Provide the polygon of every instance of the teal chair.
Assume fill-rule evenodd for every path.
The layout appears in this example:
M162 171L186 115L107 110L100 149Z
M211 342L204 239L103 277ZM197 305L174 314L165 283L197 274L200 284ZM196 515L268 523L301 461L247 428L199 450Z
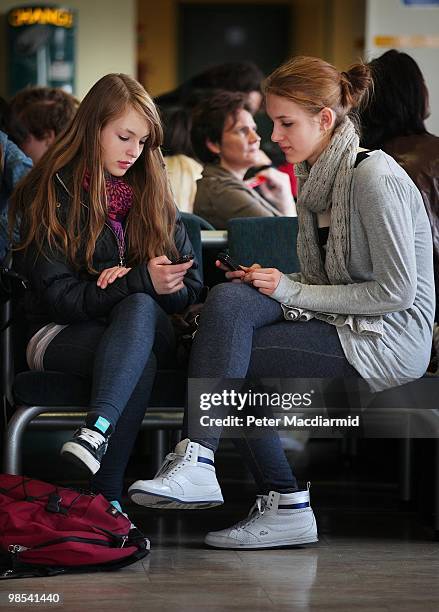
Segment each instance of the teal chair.
M299 263L297 255L297 237L298 227L297 218L287 217L252 217L250 218L237 218L229 220L228 227L228 244L231 257L242 265L250 265L256 262L265 267L274 267L285 273L299 272Z
M199 267L200 273L203 278L203 255L201 237L201 230L214 230L215 228L209 223L202 218L194 214L181 212L181 217L185 226L195 254Z

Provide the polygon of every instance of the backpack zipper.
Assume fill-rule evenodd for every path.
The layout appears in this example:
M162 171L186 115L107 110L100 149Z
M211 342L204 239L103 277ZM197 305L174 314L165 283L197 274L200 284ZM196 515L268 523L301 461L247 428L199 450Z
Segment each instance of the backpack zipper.
M31 547L27 547L20 545L9 545L8 550L13 554L17 554L26 551L31 551L35 550L49 546L66 542L80 542L94 544L108 547L112 546L107 542L105 542L98 540L76 537L71 537L61 538L42 543L38 545Z
M95 539L70 536L71 537L60 538L46 542L40 544L33 547L26 547L18 544L14 545L12 544L8 546L8 551L13 554L17 554L26 551L31 551L57 544L68 542L79 542L88 544L92 544L101 546L115 548L123 548L129 536L121 536L117 538L123 542L118 547L114 547L108 542L103 541Z
M8 546L8 551L13 554L16 554L23 551L30 550L30 548L20 545L14 545L12 544Z

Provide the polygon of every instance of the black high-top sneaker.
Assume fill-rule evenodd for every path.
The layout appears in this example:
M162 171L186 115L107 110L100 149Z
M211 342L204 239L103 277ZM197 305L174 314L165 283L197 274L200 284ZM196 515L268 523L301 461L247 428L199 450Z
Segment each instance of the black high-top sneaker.
M81 468L85 468L93 474L99 470L101 461L107 449L108 441L109 436L105 436L97 431L84 427L80 427L74 434L73 438L64 444L61 450L61 455L70 462Z

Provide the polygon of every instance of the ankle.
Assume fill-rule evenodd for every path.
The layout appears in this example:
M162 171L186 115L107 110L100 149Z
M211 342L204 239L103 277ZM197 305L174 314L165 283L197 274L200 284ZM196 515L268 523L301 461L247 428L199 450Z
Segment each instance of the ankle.
M273 502L276 504L275 500L278 494L277 503L278 510L289 511L295 511L305 509L311 507L310 500L309 489L298 491L290 493L280 493L276 494L275 491L273 497Z
M114 429L110 422L104 417L100 415L89 415L86 420L85 427L102 435L107 438L112 434Z
M208 457L213 459L216 451L217 450L213 448L209 446L209 445L202 441L194 440L190 439L190 442L195 443L199 445L199 453L203 456L208 456Z
M122 508L120 502L117 500L112 500L111 502L110 500L110 504L114 506L121 514L122 512Z

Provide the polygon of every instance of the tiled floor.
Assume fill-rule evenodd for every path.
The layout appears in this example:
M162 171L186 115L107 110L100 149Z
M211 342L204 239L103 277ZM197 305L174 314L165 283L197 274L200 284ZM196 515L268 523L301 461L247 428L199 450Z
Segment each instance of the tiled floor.
M236 457L230 456L220 467L226 503L220 508L203 511L159 513L129 504L125 507L131 518L151 539L151 553L144 560L117 572L63 576L42 579L0 581L0 610L55 609L71 612L161 610L165 611L288 610L354 611L439 612L439 543L434 541L426 517L399 505L395 475L394 448L387 445L369 447L357 466L348 465L335 447L320 443L311 445L311 453L294 459L299 474L310 476L313 482L311 493L319 528L320 542L307 548L269 551L227 551L207 549L203 543L203 536L209 530L221 529L244 517L253 501L254 487L236 467ZM60 593L63 604L46 606L33 604L22 606L7 603L6 594L19 592ZM34 475L48 479L44 466L38 466ZM136 465L129 476L140 477Z
M247 508L228 502L223 508L185 513L160 514L129 505L130 517L150 536L152 547L150 555L140 562L117 572L1 582L2 609L22 609L5 601L5 592L58 592L63 600L62 606L50 605L51 609L70 611L86 610L170 610L219 610L308 610L435 611L439 610L439 544L431 540L431 532L422 525L414 514L398 510L393 503L394 490L356 491L339 484L326 494L327 485L316 486L316 498L321 498L316 507L320 529L320 542L312 547L271 551L227 551L207 549L203 544L203 534L209 529L220 528L243 516ZM331 500L335 497L340 499L340 505L335 508Z

